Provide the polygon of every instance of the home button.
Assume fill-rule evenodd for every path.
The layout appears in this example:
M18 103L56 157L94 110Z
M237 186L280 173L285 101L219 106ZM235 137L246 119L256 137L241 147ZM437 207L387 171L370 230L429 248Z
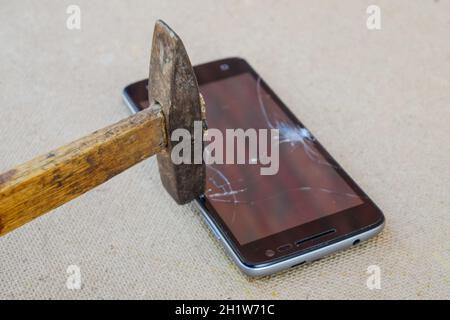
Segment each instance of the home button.
M272 257L276 254L275 253L273 250L269 249L265 251L265 255L268 257Z

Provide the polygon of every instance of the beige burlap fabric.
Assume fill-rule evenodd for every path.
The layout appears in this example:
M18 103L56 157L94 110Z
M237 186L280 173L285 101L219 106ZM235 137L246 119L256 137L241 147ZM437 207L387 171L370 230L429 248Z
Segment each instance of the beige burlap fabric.
M208 230L193 205L181 207L174 204L161 186L154 158L138 165L91 192L20 229L0 239L0 298L293 298L306 299L329 298L450 298L450 221L449 217L450 161L450 15L450 3L445 1L180 1L3 1L0 7L0 171L127 116L128 112L120 98L121 89L130 82L146 77L153 24L156 18L164 18L182 37L194 64L230 56L245 57L385 212L387 224L383 233L369 242L317 262L269 277L252 279L240 273ZM81 30L69 31L66 27L66 7L74 2L81 8ZM381 30L369 31L366 27L366 7L375 3L381 7ZM69 290L66 285L69 265L76 265L81 269L82 290ZM381 290L369 290L366 284L370 264L381 267Z

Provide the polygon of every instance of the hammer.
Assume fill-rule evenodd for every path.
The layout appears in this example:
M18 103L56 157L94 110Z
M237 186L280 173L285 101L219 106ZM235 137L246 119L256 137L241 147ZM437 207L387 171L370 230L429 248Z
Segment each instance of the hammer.
M171 151L176 144L170 140L171 133L178 128L187 129L194 138L194 121L205 121L205 106L199 91L196 77L182 41L172 29L160 19L155 25L152 43L149 78L149 107L117 123L96 131L89 135L18 166L0 175L0 235L6 234L45 213L77 197L103 183L125 170L151 156L156 154L162 184L175 201L179 204L187 203L203 193L205 186L205 164L174 164L171 160ZM203 140L196 145L201 145L203 155Z

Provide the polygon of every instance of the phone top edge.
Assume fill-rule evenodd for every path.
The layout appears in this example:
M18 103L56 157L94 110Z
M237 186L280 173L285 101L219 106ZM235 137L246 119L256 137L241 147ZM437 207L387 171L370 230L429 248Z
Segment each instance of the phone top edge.
M217 64L227 62L236 61L240 61L244 62L248 64L248 63L244 58L237 56L232 56L230 57L218 59L211 61L201 63L194 65L194 68L203 67L209 65Z

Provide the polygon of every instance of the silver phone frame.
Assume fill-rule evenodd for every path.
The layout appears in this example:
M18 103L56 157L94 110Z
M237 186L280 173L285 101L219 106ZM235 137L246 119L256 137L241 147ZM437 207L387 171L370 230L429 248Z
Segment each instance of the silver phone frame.
M298 265L298 266L315 261L338 251L344 250L353 246L355 242L359 243L369 239L381 232L384 227L384 220L380 225L340 241L297 256L288 257L284 260L274 262L262 265L250 266L244 263L239 257L227 239L223 234L218 226L217 226L199 200L194 200L194 201L211 231L216 237L222 245L225 251L236 264L242 272L249 276L257 277L270 275ZM124 90L122 94L123 101L133 114L140 112Z

